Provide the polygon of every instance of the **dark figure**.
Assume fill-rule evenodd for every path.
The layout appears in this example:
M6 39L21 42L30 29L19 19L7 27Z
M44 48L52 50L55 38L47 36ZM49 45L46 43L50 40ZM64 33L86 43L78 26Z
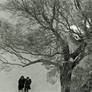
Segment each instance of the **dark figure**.
M19 92L23 92L25 81L24 75L23 77L22 75L18 81L18 88Z
M30 91L28 90L31 89L30 85L32 82L30 78L28 76L25 81L25 92L26 92Z

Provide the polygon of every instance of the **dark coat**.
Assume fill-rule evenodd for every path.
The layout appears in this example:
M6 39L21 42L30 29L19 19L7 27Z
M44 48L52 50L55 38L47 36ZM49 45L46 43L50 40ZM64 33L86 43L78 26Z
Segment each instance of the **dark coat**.
M18 84L18 89L21 90L24 88L25 80L26 79L19 79Z
M31 79L26 79L25 84L25 88L27 89L31 89L30 84L32 83Z

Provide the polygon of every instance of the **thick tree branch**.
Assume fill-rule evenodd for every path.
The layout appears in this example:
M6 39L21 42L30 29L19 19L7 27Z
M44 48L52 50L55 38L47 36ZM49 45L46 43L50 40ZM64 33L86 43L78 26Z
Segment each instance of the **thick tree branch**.
M73 63L72 66L72 70L75 66L76 68L77 63L78 65L80 61L84 58L85 54L84 53L80 53L76 58Z
M84 44L83 42L81 46L78 46L80 47L76 50L75 50L74 54L76 54L74 57L74 62L73 60L72 68L74 68L78 63L79 65L79 63L85 56L85 48L87 44L84 42Z
M60 64L54 62L48 61L50 60L41 59L34 61L30 61L32 60L25 58L27 57L24 57L20 54L13 51L11 51L7 49L3 48L5 50L11 54L13 54L19 58L21 58L23 60L28 61L27 65L26 63L23 63L25 67L26 66L33 64L42 62L43 64L43 62L57 66L60 66ZM4 62L7 64L12 64L13 66L13 64L14 63ZM14 64L15 65L16 65L18 64Z
M70 56L74 59L81 53L84 51L87 44L86 42L82 42L80 45Z
M28 63L18 64L20 63L12 63L8 61L4 58L3 59L5 60L0 59L0 61L4 64L13 65L17 66L15 65L19 66L24 67L38 63L47 63L51 65L53 65L57 67L61 67L61 65L57 63L52 62L47 60L41 59L33 61L29 60L31 61ZM26 59L26 60L30 61L27 59Z
M40 59L38 60L37 60L30 62L29 63L24 65L24 67L34 64L39 63L46 63L51 65L55 65L57 67L61 67L61 65L57 63L49 61L50 60Z

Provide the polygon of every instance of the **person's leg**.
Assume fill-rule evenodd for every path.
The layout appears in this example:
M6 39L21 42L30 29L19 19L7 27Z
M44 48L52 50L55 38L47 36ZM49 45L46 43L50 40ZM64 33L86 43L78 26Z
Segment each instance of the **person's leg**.
M23 92L25 92L25 88L23 88Z
M19 90L19 92L22 92L22 90Z
M19 89L19 92L21 92L23 91Z
M29 92L29 88L28 91Z
M25 88L25 92L27 92L27 88Z
M23 92L23 87L21 91L22 92Z
M28 92L28 88L27 91Z
M26 88L24 86L24 92L26 92Z
M25 92L25 88L23 88L23 92Z

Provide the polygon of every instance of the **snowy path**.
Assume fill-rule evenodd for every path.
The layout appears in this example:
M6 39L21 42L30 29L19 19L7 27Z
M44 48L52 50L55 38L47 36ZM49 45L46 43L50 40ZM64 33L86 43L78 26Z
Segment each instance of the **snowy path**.
M18 92L17 88L17 84L18 78L22 75L24 75L26 78L28 76L32 78L32 90L31 88L30 92L60 92L59 83L55 84L56 85L52 85L48 83L47 84L46 77L46 70L40 65L35 65L33 66L24 68L14 67L13 68L10 72L2 72L4 71L0 72L0 92Z

